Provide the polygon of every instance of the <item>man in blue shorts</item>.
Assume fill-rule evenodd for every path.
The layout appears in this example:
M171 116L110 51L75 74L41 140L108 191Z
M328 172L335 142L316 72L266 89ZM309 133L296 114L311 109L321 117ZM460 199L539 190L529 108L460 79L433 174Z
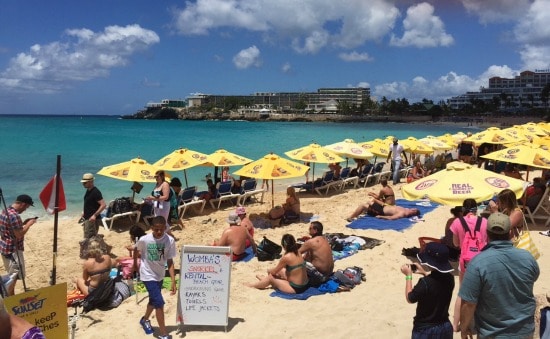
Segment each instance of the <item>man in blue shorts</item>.
M146 235L140 238L136 244L136 251L134 251L134 272L138 266L137 259L141 254L141 262L139 271L141 280L144 284L149 294L149 300L146 310L145 315L140 319L140 323L146 334L152 334L153 332L149 318L154 309L159 327L160 335L158 338L163 339L169 338L165 325L164 312L164 301L161 291L165 274L165 265L168 265L168 270L171 280L171 295L175 295L176 289L174 263L173 259L177 253L174 238L169 236L165 233L166 229L166 219L162 216L155 216L152 221L152 233Z

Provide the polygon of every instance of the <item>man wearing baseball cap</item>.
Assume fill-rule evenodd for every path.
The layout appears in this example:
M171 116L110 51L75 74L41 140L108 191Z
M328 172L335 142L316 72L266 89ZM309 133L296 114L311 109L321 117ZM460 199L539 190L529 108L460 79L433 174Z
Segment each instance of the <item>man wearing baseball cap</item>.
M85 173L82 178L81 182L86 190L84 197L84 201L82 217L84 220L83 226L84 236L85 240L93 236L97 235L101 220L100 213L106 208L106 204L103 198L102 194L98 188L94 186L94 177L92 173Z
M8 274L16 280L25 278L25 265L23 252L24 250L24 236L29 230L31 226L35 224L37 218L32 218L22 221L20 214L24 212L29 206L35 206L32 199L29 195L23 194L18 196L13 204L6 209L4 209L0 215L0 254L1 252L4 267ZM14 295L15 289L15 281L7 287L8 291L8 295Z
M477 256L470 261L458 294L462 299L462 303L460 315L460 327L462 338L468 337L471 333L471 322L475 317L475 326L479 338L494 337L502 337L529 338L533 336L535 328L534 317L536 306L536 301L533 294L533 286L540 273L539 266L531 253L525 250L515 248L509 238L511 224L508 216L497 211L489 216L487 226L488 243Z

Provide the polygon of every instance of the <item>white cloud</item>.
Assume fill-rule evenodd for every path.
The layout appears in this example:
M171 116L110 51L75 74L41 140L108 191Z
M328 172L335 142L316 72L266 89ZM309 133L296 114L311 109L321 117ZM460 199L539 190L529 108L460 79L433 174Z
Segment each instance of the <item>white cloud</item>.
M292 72L292 68L290 63L288 62L284 63L281 67L281 71L284 73L288 73Z
M367 82L360 82L355 86L353 87L364 88L370 88L370 84Z
M237 54L233 58L233 62L235 66L239 69L245 69L249 68L253 66L257 67L261 66L260 51L255 45L250 47L242 50Z
M524 64L521 69L534 71L539 69L541 70L550 68L550 58L549 60L550 52L550 45L542 46L525 45L520 52L521 58Z
M59 91L67 86L71 81L85 81L95 78L108 76L110 69L117 67L125 67L129 62L131 56L138 52L146 50L151 46L159 42L160 38L155 32L142 28L138 25L129 25L124 27L118 26L107 26L103 32L94 32L88 29L72 29L65 32L70 40L76 39L76 41L62 42L54 42L44 45L34 44L27 53L20 53L10 60L8 68L0 73L0 88L17 91L34 91L48 93Z
M499 22L514 21L528 9L532 0L461 0L464 6L468 12L479 17L480 22L484 24Z
M405 31L402 37L398 38L393 33L389 44L400 47L412 46L420 48L429 47L448 46L454 43L453 37L445 32L445 27L442 21L439 17L434 15L434 7L427 3L422 3L412 6L407 9L407 15L403 22Z
M349 0L348 4L344 4L330 0L303 0L298 3L294 0L197 0L195 4L187 1L185 7L174 11L174 28L181 35L204 35L213 32L221 32L220 28L239 29L262 33L265 40L272 41L279 39L283 41L288 41L293 49L300 53L316 53L321 49L327 46L334 46L346 48L353 48L361 45L368 41L378 41L390 32L399 13L398 9L388 0L373 0L369 1ZM330 31L325 27L331 27Z
M539 69L546 69L550 67L550 25L548 24L550 21L550 0L535 0L524 16L519 17L518 23L514 30L515 37L518 42L522 44L520 55L523 62L523 68L532 70Z
M374 59L367 53L359 53L355 51L348 53L341 53L339 54L339 58L345 61L350 62L373 61Z

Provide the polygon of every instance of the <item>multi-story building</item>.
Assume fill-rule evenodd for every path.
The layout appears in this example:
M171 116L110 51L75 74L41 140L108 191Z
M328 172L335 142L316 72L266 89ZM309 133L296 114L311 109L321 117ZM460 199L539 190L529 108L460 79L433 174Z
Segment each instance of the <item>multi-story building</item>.
M519 76L512 78L493 77L489 79L489 88L480 88L480 92L469 92L452 98L448 100L451 109L460 109L470 105L477 100L481 100L487 103L493 103L498 102L501 108L515 109L529 107L543 107L544 105L541 99L541 93L543 88L550 83L550 70L536 70L535 72L529 71L521 72Z

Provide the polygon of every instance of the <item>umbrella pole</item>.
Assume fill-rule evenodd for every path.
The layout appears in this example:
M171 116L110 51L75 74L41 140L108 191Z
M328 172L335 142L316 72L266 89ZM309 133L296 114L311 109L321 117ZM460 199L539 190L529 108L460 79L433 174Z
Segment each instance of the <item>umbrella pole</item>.
M186 173L186 169L184 169L184 175L186 186L186 188L190 187L188 185L188 181Z
M271 194L272 192L272 209L274 206L274 184L273 179L271 179L272 181L271 190L272 190Z

